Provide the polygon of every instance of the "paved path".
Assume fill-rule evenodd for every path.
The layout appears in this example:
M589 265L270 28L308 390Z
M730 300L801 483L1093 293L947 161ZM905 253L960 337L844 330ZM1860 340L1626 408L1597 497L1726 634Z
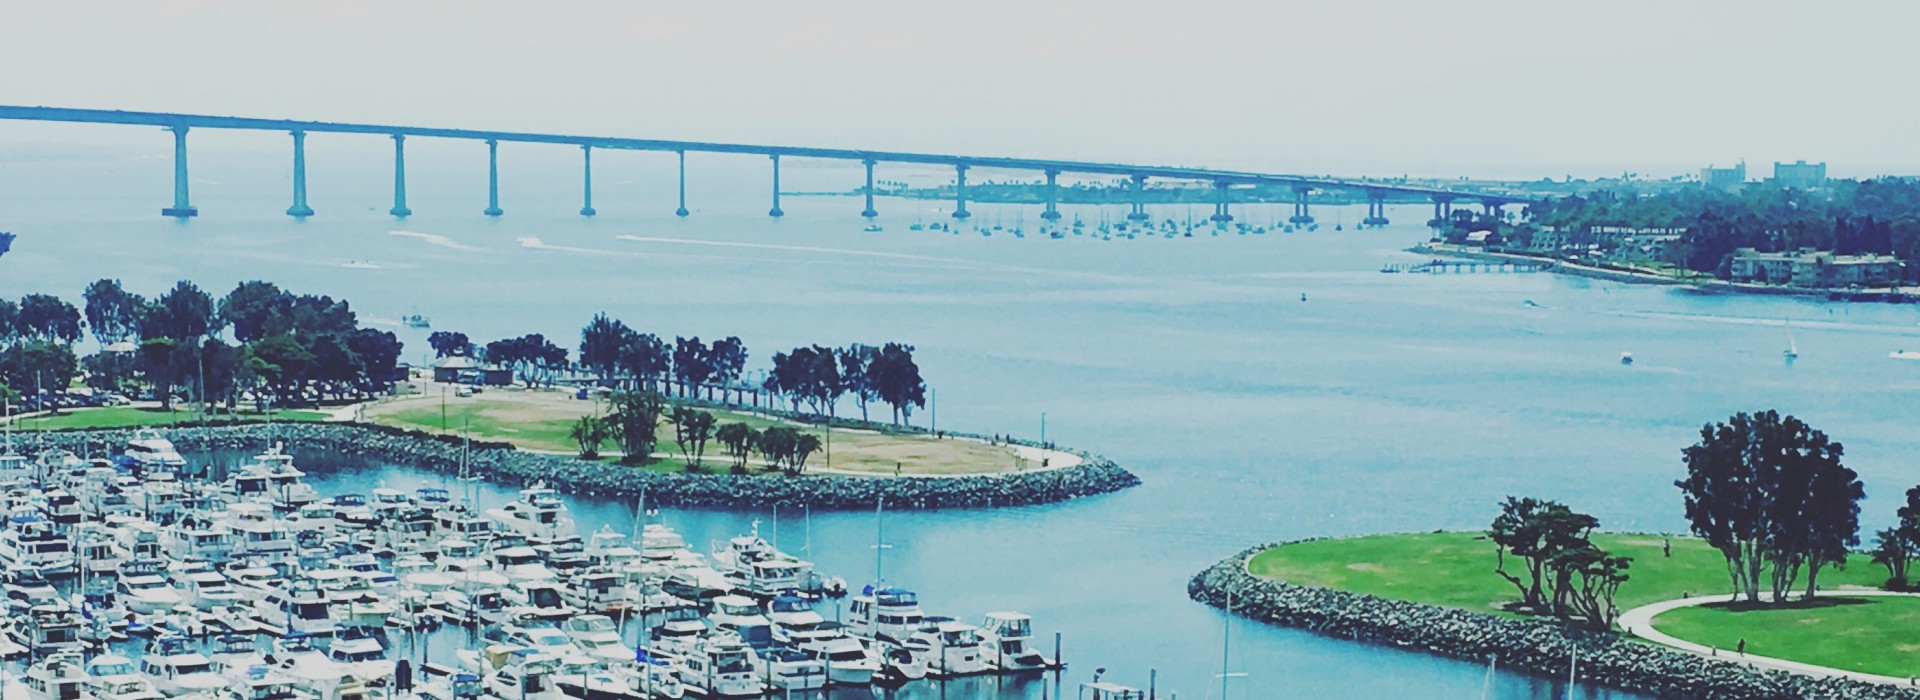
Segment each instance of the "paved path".
M1713 595L1671 600L1638 607L1622 613L1616 622L1622 629L1637 637L1684 651L1721 660L1816 677L1839 677L1868 682L1888 684L1913 685L1915 679L1869 674L1750 654L1738 654L1731 650L1717 649L1673 637L1656 630L1651 622L1660 614L1679 608L1733 601L1734 595ZM1820 591L1822 597L1860 597L1899 596L1920 597L1920 594L1872 590Z

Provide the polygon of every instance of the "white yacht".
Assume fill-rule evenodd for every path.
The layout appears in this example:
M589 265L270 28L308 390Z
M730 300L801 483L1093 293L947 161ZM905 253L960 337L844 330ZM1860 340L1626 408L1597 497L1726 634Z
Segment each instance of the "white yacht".
M808 638L813 631L825 623L824 618L803 599L796 596L782 595L770 600L767 607L773 641L782 644L791 644L800 639Z
M758 535L758 521L754 521L751 534L732 538L723 546L716 548L712 556L714 567L736 583L737 587L751 594L766 597L777 595L785 591L817 588L812 580L813 564L780 551Z
M43 657L27 668L22 678L28 700L77 700L82 697L87 678L81 655L76 651L58 653Z
M756 671L752 649L730 634L715 634L700 640L690 652L676 658L682 683L691 690L708 698L725 697L755 697L763 694L764 686Z
M257 502L239 502L228 506L224 523L233 536L233 555L258 558L268 562L286 561L294 558L295 541L287 525L275 515L272 506Z
M224 575L208 567L202 570L186 572L177 577L177 585L183 596L196 608L203 611L210 611L218 607L225 607L244 604L248 602L246 594L241 591Z
M557 628L549 626L523 626L510 624L502 627L499 633L499 639L503 644L531 649L541 654L562 657L580 654L580 650L569 635Z
M514 612L523 617L553 621L558 621L580 613L579 609L571 606L566 603L562 588L559 584L549 581L533 581L517 584L511 592L514 601L517 605Z
M799 642L797 648L825 666L829 682L836 685L867 685L880 669L879 655L851 637L842 634L837 635L812 638Z
M486 509L487 516L506 531L516 533L534 540L550 541L570 536L577 536L572 519L567 515L566 508L556 491L548 488L528 488L520 491L520 498L501 507Z
M331 608L324 592L313 579L301 578L293 581L285 590L269 589L254 605L254 618L270 633L278 635L332 635L337 629L337 622L331 614Z
M503 574L511 581L518 583L540 581L552 581L558 577L542 561L537 550L528 546L513 546L493 550L494 564L493 568Z
M277 443L267 451L255 457L252 463L243 467L243 471L264 475L267 479L266 499L276 508L284 512L296 510L306 505L320 500L320 496L314 487L304 481L306 474L294 465L293 456L285 451L284 444Z
M144 428L136 431L126 446L124 454L138 468L143 471L161 471L176 472L186 465L186 461L178 452L170 441L160 435L156 430Z
M29 608L25 615L14 620L25 623L14 628L23 637L17 640L33 655L41 655L82 651L84 644L81 638L82 619L79 613L66 605L39 605Z
M773 646L771 623L754 599L738 595L725 595L713 599L713 610L708 617L715 629L732 632L743 642L757 651Z
M327 652L328 658L347 667L354 676L364 682L371 682L393 675L395 663L387 658L387 650L371 627L357 626L343 627L328 647Z
M594 613L618 613L635 609L634 592L626 574L602 571L584 574L575 578L563 591L568 604Z
M138 674L137 667L131 659L113 653L93 658L85 667L87 696L93 700L163 700L164 696L145 678Z
M148 615L169 611L185 602L179 591L160 575L160 563L151 561L130 561L123 564L115 594L130 612Z
M48 578L56 578L76 575L78 568L70 538L56 529L53 523L33 517L23 520L16 516L0 534L0 569L11 575L30 574Z
M710 632L710 628L702 621L688 619L668 620L652 630L647 648L653 652L676 658L693 654L704 637Z
M184 637L164 636L155 640L155 646L140 658L139 665L141 673L153 682L155 688L165 695L174 696L221 691L229 685L226 679L214 672L209 658L191 648Z
M1058 667L1057 661L1043 654L1033 643L1031 617L1023 613L1013 612L990 612L985 615L980 634L987 661L993 668L1002 672L1015 672L1045 670Z
M569 637L589 656L603 663L623 663L633 661L636 657L635 650L623 643L618 629L610 617L600 614L586 614L566 620L563 626Z
M928 667L930 673L942 677L952 677L977 674L992 670L982 648L980 628L950 619L927 619L921 628L906 639L901 645Z
M849 597L848 628L854 636L898 645L919 629L924 616L917 601L917 595L910 590L894 587L888 587Z

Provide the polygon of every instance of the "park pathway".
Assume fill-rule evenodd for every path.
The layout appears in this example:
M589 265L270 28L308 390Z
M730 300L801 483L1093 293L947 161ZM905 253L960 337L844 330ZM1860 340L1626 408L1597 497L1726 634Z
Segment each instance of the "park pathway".
M1713 595L1670 600L1634 608L1621 614L1616 624L1631 635L1676 649L1729 662L1742 663L1759 668L1779 670L1816 677L1838 677L1873 683L1908 685L1916 685L1915 679L1869 674L1750 654L1738 654L1731 650L1718 649L1673 637L1655 629L1652 622L1660 614L1680 608L1710 604L1732 602L1734 595ZM1868 590L1821 591L1820 596L1841 597L1920 596L1914 593Z

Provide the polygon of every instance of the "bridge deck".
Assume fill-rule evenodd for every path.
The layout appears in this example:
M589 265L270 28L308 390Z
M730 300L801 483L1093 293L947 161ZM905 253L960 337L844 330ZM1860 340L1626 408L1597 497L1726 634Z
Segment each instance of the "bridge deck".
M1041 159L727 143L560 134L256 118L173 113L0 105L0 119L199 128L290 131L408 136L590 146L596 148L672 152L704 152L969 167L1084 174L1132 176L1245 184L1272 184L1335 189L1350 189L1468 199L1497 204L1523 203L1531 200L1515 196L1344 179L1173 166L1140 165Z

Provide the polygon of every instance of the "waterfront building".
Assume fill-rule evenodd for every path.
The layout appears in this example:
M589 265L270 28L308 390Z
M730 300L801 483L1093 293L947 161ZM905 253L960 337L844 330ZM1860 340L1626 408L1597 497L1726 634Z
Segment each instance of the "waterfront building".
M1721 168L1710 166L1702 169L1700 173L1700 181L1705 187L1726 190L1736 189L1745 184L1747 178L1745 162L1743 161L1730 168Z
M1779 187L1795 189L1811 189L1823 186L1827 179L1826 163L1808 163L1802 159L1790 164L1774 162L1773 183Z
M496 364L486 364L469 357L456 355L442 358L433 365L434 382L476 384L491 386L504 386L512 383L511 371Z
M1766 253L1750 248L1736 249L1731 265L1730 278L1736 282L1752 282L1802 288L1857 287L1882 287L1890 285L1900 274L1904 264L1897 258L1873 254L1861 255L1837 255L1831 252L1805 248L1795 251Z

